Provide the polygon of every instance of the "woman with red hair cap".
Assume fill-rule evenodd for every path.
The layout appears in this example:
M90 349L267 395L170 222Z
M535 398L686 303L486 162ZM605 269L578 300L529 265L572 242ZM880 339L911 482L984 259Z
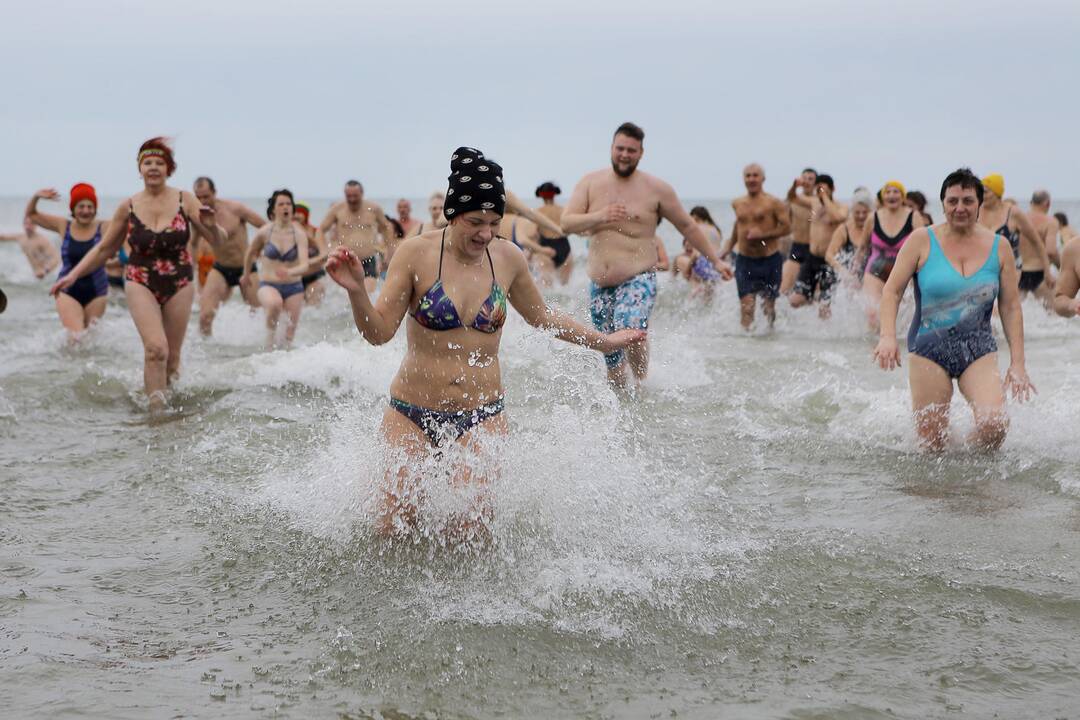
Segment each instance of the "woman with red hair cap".
M100 268L127 240L131 250L125 276L125 292L129 310L144 346L144 380L146 394L152 411L164 406L166 386L178 375L181 350L189 321L194 294L192 256L190 247L193 227L201 235L223 243L226 233L215 223L213 209L200 203L194 194L168 186L167 179L176 169L172 148L160 137L143 142L137 156L137 166L145 188L119 204L102 242L89 251L72 271L52 286L53 295L63 292L80 278Z
M83 258L98 245L110 226L110 221L96 222L98 203L94 187L85 183L78 183L71 188L69 195L70 220L38 211L37 206L39 200L57 200L61 195L53 188L42 189L35 193L28 203L25 213L28 219L43 228L62 235L61 257L62 265L57 279L64 279ZM56 308L62 324L69 333L69 341L75 342L88 327L104 314L108 297L108 280L104 269L98 269L74 282L61 293L56 294Z

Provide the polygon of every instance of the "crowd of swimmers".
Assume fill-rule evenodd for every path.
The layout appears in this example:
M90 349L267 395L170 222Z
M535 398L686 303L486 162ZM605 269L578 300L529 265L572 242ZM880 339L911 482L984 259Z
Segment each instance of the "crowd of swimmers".
M811 305L826 319L836 290L846 287L865 296L868 322L881 337L872 355L884 370L901 364L895 328L898 308L909 284L914 286L915 315L907 338L909 377L917 436L928 449L945 448L949 405L955 384L973 409L976 427L970 442L987 450L1001 446L1007 429L1006 394L1024 400L1034 391L1025 367L1021 297L1029 292L1064 317L1080 311L1080 239L1062 214L1051 215L1049 193L1037 190L1026 212L1006 197L1002 175L978 177L965 167L947 174L940 188L944 220L934 223L924 195L890 179L875 192L859 186L848 204L837 199L835 179L807 167L781 198L765 192L765 169L754 163L742 170L746 194L733 201L735 224L726 237L704 206L686 212L671 185L637 168L644 154L644 131L626 122L612 136L609 164L582 177L562 206L559 186L547 181L535 190L541 205L533 209L506 188L502 167L475 148L459 147L451 156L447 189L429 197L427 220L414 217L408 200L398 201L394 218L366 197L362 183L350 180L318 226L289 190L275 190L263 213L219 196L211 178L199 177L190 193L167 184L177 166L172 148L162 137L145 141L135 155L143 189L121 202L111 218L99 221L96 191L83 182L70 189L68 218L42 212L39 203L60 198L54 189L38 191L29 201L23 235L2 236L20 243L38 279L61 267L52 291L63 327L76 337L105 312L110 286L121 290L144 347L144 388L152 409L166 405L166 390L177 375L196 291L199 296L199 331L209 337L219 308L237 288L241 301L264 311L268 346L292 342L304 306L323 302L328 278L345 290L358 331L371 344L386 343L407 323L405 358L391 385L382 425L385 443L404 452L404 461L387 469L382 525L386 533L406 530L415 519L424 486L409 459L453 443L471 452L483 444L483 436L507 434L499 356L500 333L511 305L525 321L563 340L602 352L609 382L617 388L635 389L648 375L650 317L657 297L657 273L667 270L694 285L693 293L710 302L717 284L735 279L742 327L753 327L759 298L764 319L771 327L781 295L795 308ZM547 305L541 287L567 282L574 269L569 236L586 236L591 326ZM669 260L656 230L666 219L683 238L682 253ZM1011 358L1003 380L999 375L992 316L998 313ZM59 251L36 227L62 235ZM482 486L466 461L458 473ZM489 512L481 502L473 521Z

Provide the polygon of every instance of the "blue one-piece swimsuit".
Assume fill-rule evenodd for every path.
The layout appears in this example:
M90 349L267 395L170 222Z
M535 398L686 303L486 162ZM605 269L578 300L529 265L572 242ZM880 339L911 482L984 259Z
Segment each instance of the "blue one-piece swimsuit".
M997 349L991 326L992 309L999 292L1000 263L998 251L1000 236L996 234L990 254L978 271L967 277L960 274L944 254L932 229L928 229L931 249L927 261L915 274L915 289L916 309L908 335L908 351L932 361L940 366L954 379L959 378L972 363Z

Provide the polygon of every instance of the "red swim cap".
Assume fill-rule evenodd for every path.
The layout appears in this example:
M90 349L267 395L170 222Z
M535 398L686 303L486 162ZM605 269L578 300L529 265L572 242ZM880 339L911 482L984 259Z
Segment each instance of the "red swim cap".
M90 200L94 205L96 210L98 206L98 201L94 187L86 183L78 183L71 188L69 195L70 199L69 208L73 212L76 205L83 200Z

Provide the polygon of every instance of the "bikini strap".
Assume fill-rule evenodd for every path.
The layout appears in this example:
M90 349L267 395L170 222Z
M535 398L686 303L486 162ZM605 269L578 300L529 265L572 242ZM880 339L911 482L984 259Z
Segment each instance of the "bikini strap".
M440 254L439 258L438 279L441 280L441 274L443 262L444 245L445 239L446 229L444 227L440 242Z
M69 239L74 240L70 233L71 221L70 221L66 221L65 228L65 239Z
M491 270L493 284L496 284L496 279L493 266L493 262L491 257L489 248L485 248L485 252L489 261L490 270Z

